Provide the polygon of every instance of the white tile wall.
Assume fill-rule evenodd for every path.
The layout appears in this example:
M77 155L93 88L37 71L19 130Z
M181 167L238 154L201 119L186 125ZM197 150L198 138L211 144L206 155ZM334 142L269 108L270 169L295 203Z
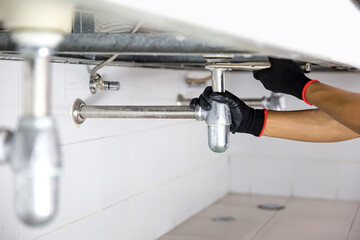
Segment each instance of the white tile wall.
M130 235L131 231L131 227L130 200L126 201L104 210L102 216L103 214L103 224L104 228L103 231L104 233L103 238L107 240L126 240L131 239Z
M354 200L360 200L360 161L359 157L360 151L359 147L360 139L337 143L305 143L287 140L263 137L259 138L242 134L234 134L231 140L231 191L241 193L277 194L279 195ZM250 73L230 73L228 77L228 89L240 97L258 97L269 94L258 81L254 80ZM360 92L360 73L333 73L318 72L311 73L310 77L335 86L353 91ZM306 109L310 107L293 97L286 96L287 110Z
M50 224L39 228L29 228L18 222L13 211L12 188L12 173L8 166L0 166L0 239L12 240L17 239L23 240L38 239L44 240L103 239L155 239L173 228L194 214L223 196L228 192L228 154L214 154L207 148L206 124L190 120L137 120L115 119L89 119L79 127L72 122L70 109L75 98L82 98L87 104L108 105L153 105L175 105L178 93L201 92L202 88L189 88L184 82L185 71L111 67L107 67L99 71L105 80L121 80L121 90L117 92L99 92L94 96L88 90L89 71L92 66L61 64L52 64L52 111L57 123L63 155L63 173L59 214ZM0 127L16 127L20 109L22 69L22 62L0 61L0 70L7 80L6 88L0 88L0 108L3 113L0 118Z
M95 240L104 239L103 232L103 220L102 214L99 213L82 219L81 220L71 224L67 227L67 239L70 240L80 240L78 239Z
M104 148L102 141L90 141L81 143L69 145L66 149L66 176L67 180L66 189L66 196L67 208L66 217L67 221L73 221L101 209L101 168L103 156L102 152Z
M293 184L294 188L293 192L294 196L312 197L321 198L328 198L333 199L337 198L338 169L339 167L337 162L325 161L320 161L318 162L305 160L295 162L293 176L294 180Z
M339 177L339 198L344 198L352 200L359 200L360 198L360 190L359 186L360 178L360 162L341 162L340 164Z

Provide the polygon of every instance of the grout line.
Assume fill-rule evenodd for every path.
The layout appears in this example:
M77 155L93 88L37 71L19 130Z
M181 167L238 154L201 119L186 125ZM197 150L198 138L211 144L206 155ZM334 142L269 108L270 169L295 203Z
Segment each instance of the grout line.
M132 183L132 164L133 160L132 156L131 145L132 141L131 140L131 136L128 136L128 142L129 144L127 149L128 153L129 164L128 168L129 172L128 179L128 186L129 192L131 191ZM133 239L133 205L132 201L130 201L129 206L130 208L129 213L130 233L130 239ZM128 129L130 129L130 120L128 123Z
M230 153L227 157L227 180L226 178L227 182L227 190L228 194L232 189L233 187L232 180L232 171L231 173L232 165L232 158Z
M66 126L67 125L66 120L66 106L67 86L67 72L68 68L66 63L63 63L64 78L63 81L64 90L63 111L64 116L63 119L64 128L63 131L63 141L66 142L67 136L66 137L67 133ZM64 159L65 163L64 173L65 179L64 202L65 200L64 206L65 204L65 222L66 222L68 218L67 214L68 210L67 194L68 184L67 172L68 164L68 150L65 148L63 148L65 157ZM68 240L68 228L66 228L65 231L65 240Z
M279 211L274 212L274 213L263 225L254 235L251 239L252 240L254 240L263 230L271 221L281 210ZM284 204L285 205L287 205L291 199L291 197L289 197Z
M218 158L198 168L191 170L188 172L182 175L173 178L166 181L143 190L129 196L121 200L107 206L88 214L81 217L72 221L67 222L63 225L59 226L56 228L48 231L40 235L32 239L36 240L42 237L58 230L65 227L78 222L92 216L102 212L113 207L125 202L142 194L153 190L159 187L163 186L167 184L175 181L179 179L190 175L196 172L213 165L221 161L225 159L223 159ZM132 208L131 200L130 203L130 212ZM132 234L132 230L130 230L130 234Z
M291 183L290 194L288 195L293 196L294 196L295 192L295 160L292 160L291 175Z
M17 86L16 92L17 90L17 122L19 122L20 118L20 62L17 62L16 66L17 72L16 76ZM17 229L18 231L18 240L21 240L21 226L19 222L18 223Z
M336 176L335 191L336 189L335 194L335 199L339 200L340 194L339 195L340 189L340 163L338 160L336 163Z
M354 215L353 219L349 228L348 234L347 235L346 240L348 240L350 236L351 230L355 222L357 215L360 214L360 203L359 203L356 211Z

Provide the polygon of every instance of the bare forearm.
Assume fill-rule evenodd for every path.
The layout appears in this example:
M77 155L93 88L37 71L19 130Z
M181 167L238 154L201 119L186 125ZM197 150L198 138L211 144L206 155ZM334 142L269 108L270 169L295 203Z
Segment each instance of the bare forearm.
M359 134L360 134L360 94L347 91L330 86L325 84L317 83L311 83L306 92L306 99L312 104L318 107L322 111L326 113L330 116L336 120Z
M340 123L322 111L318 110L306 110L302 111L290 111L286 112L268 111L267 122L263 135L265 136L310 142L335 142L347 140L359 137L359 134L356 133Z

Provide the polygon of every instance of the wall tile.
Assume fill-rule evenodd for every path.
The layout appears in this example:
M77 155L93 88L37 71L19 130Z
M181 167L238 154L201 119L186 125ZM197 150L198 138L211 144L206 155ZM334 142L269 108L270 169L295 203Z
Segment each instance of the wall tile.
M208 167L211 169L206 169L205 171L207 176L206 177L206 183L208 187L209 197L210 201L213 202L223 196L229 192L229 178L228 180L229 172L229 159L225 158L224 159L220 159L215 162Z
M135 197L130 199L131 205L131 240L155 239L155 223L154 218L155 214L154 210L155 202L154 194L151 190L150 192L146 192Z
M360 163L354 162L340 162L339 165L340 169L339 180L339 199L358 200L360 199L360 189L359 185L360 179Z
M192 173L189 177L191 184L191 215L196 213L203 208L209 205L220 198L227 193L227 187L228 185L227 180L221 180L221 177L217 178L218 176L222 176L227 174L226 162L221 160ZM218 186L220 190L218 190Z
M102 153L104 148L102 141L91 141L87 142L66 146L67 153L66 158L67 189L66 190L67 212L67 221L72 221L80 218L100 209L101 207L101 164L103 157Z
M51 113L55 119L57 125L58 135L59 133L60 144L65 144L65 64L51 64L51 102L52 100L51 109Z
M231 158L231 163L230 170L231 178L230 176L231 182L231 192L240 193L250 193L251 191L251 161L252 160L247 157L239 155L232 155Z
M130 163L131 189L131 193L134 194L144 190L154 185L155 181L155 171L154 162L151 156L154 156L155 148L159 148L161 146L157 144L155 146L151 144L154 141L153 136L157 131L147 131L145 132L137 133L130 135Z
M102 207L105 207L115 203L125 198L130 195L130 186L129 145L129 135L125 135L119 137L100 140L103 147L100 151L101 151L102 179L101 190L102 188Z
M62 228L57 230L53 232L47 234L42 237L39 238L39 240L66 240L66 227L64 227Z
M70 240L77 240L81 239L92 240L100 240L105 239L103 236L103 218L102 214L96 214L91 216L74 223L71 224L67 226L67 235L68 235L67 239Z
M175 225L175 215L174 200L174 196L172 186L172 184L164 184L153 190L154 200L154 222L155 238L159 237L163 235L172 229Z
M126 201L104 210L102 214L103 218L104 238L106 240L126 240L131 239L130 236L131 225L130 218L131 220L130 211L130 201Z
M252 158L251 161L251 175L252 173L251 182L251 193L257 193L279 195L291 195L292 179L293 161L290 159L259 158ZM286 181L283 180L286 179Z
M1 195L0 200L0 239L7 239L11 240L14 239L18 239L19 233L19 227L20 225L15 214L14 206L13 189L13 174L10 166L0 165L0 191Z
M170 183L170 185L174 195L173 199L174 203L173 202L174 209L175 221L175 225L178 225L192 215L192 197L191 192L192 178L189 175L182 177L175 180L174 182Z
M326 162L320 161L316 162L303 160L305 161L296 161L294 165L294 196L302 197L325 198L336 198L337 196L338 167L338 162Z
M13 62L0 60L0 71L2 75L0 82L3 86L7 86L0 89L0 108L2 112L0 119L0 126L3 128L7 128L13 131L17 127L19 111L18 110L19 101L18 88L18 68L19 62Z

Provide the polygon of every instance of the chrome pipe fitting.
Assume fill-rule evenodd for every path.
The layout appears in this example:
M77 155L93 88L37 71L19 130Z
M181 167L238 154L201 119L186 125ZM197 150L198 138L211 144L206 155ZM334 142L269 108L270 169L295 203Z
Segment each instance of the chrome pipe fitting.
M210 110L205 110L198 106L195 111L196 117L197 120L206 122L208 129L208 145L210 149L214 152L225 152L229 146L230 141L229 140L230 135L231 115L228 105L216 102L212 102Z
M208 144L210 149L215 152L222 152L226 151L229 146L230 126L232 121L230 108L225 104L220 103L213 101L211 103L211 107L207 114L205 121L206 121L208 128ZM225 93L225 72L227 68L223 68L216 65L218 63L215 61L220 61L220 64L227 64L228 58L224 59L219 59L217 60L213 59L209 60L205 68L211 70L212 86L212 91L220 93Z
M227 105L215 102L211 102L211 109L207 111L198 106L195 110L187 106L88 106L80 99L76 99L72 107L72 113L73 121L77 124L81 124L88 118L135 118L158 119L195 119L201 121L205 121L208 126L208 143L211 150L215 152L225 152L229 145L229 135L231 120L230 110Z
M99 73L95 75L91 75L89 83L89 87L90 91L92 94L96 94L97 92L97 90L104 90L119 91L120 89L120 82L118 81L104 81Z
M212 88L214 92L218 92L222 93L225 92L225 69L217 68L211 70Z
M23 51L25 55L24 69L23 92L23 99L22 103L23 107L22 117L43 117L49 115L49 95L50 83L49 78L50 70L49 61L51 54L51 50L46 47L31 47L27 48L24 48Z
M0 151L3 154L0 158L7 160L13 170L15 211L19 219L27 225L36 226L44 224L53 219L57 211L61 168L61 157L57 131L56 132L55 122L50 116L50 70L49 61L51 54L51 50L61 41L62 37L61 33L43 32L28 32L16 32L12 34L20 49L23 53L25 58L24 67L22 111L18 129L12 134L6 130L0 133L2 144ZM49 45L41 45L46 43Z
M53 218L57 211L61 168L61 156L56 128L52 117L46 117L24 118L20 120L19 128L13 138L11 145L12 150L10 156L10 163L12 167L14 175L15 211L17 215L25 224L32 225L41 225Z

